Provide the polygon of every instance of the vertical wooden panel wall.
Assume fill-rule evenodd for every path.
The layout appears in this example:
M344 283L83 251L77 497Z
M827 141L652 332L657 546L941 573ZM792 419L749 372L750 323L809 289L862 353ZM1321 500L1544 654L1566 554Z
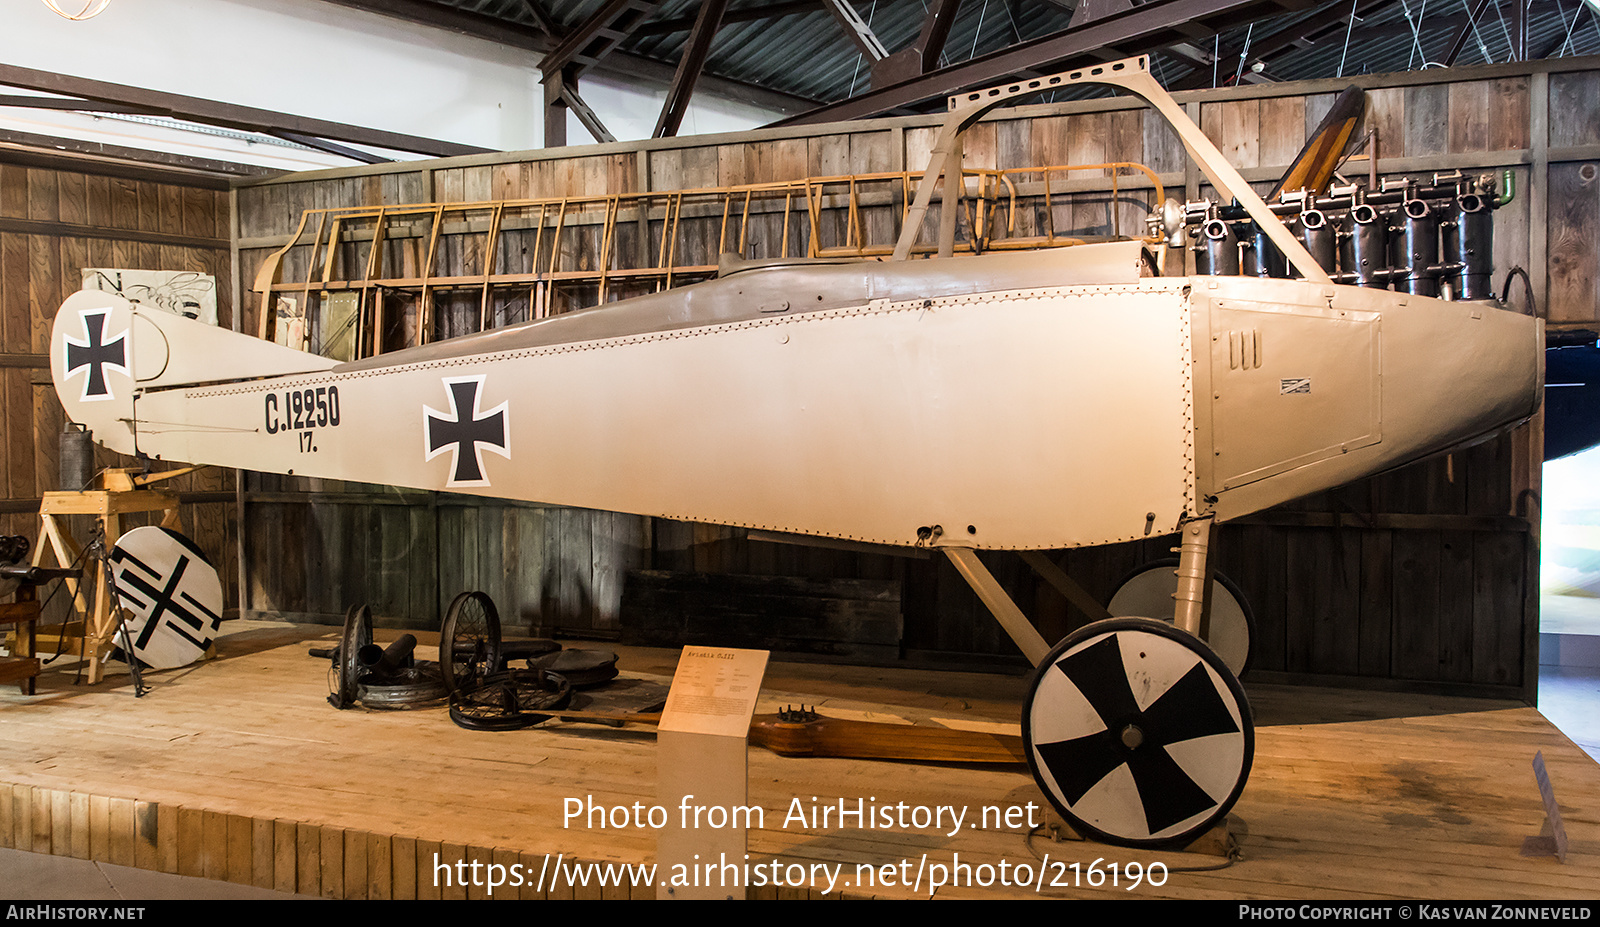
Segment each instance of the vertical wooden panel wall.
M507 624L619 634L619 601L628 570L648 569L897 581L902 586L903 653L920 659L1015 658L1012 646L945 561L825 550L749 540L744 531L611 514L261 475L247 485L244 539L248 608L331 620L360 600L393 624L427 628L456 591L483 587L497 598ZM1531 694L1536 663L1537 511L1542 435L1536 423L1467 451L1343 488L1225 528L1218 564L1240 582L1261 626L1254 673L1268 678L1401 684L1499 694ZM1363 77L1386 177L1458 169L1470 174L1510 172L1517 195L1497 216L1496 283L1513 264L1529 269L1541 313L1555 329L1600 327L1600 182L1600 61L1567 59L1523 65ZM934 140L936 118L883 119L821 134L782 130L421 162L301 175L239 188L239 278L250 282L263 259L286 242L304 208L659 191L921 166ZM1124 160L1142 161L1157 170L1173 196L1200 196L1205 188L1168 127L1127 100L1109 99L1004 110L971 131L966 146L968 166L1002 168ZM1184 94L1179 100L1251 182L1264 187L1275 181L1346 82L1320 81ZM1141 217L1145 193L1108 196L1109 180L1089 178L1051 204L1056 227L1098 232ZM1167 538L1057 554L1057 559L1101 598L1134 566L1167 555ZM1049 636L1082 620L1011 555L983 556ZM714 262L715 235L687 239L683 263ZM1043 205L1033 204L1018 217L1020 235L1043 227ZM466 240L438 272L476 265ZM285 278L303 272L307 248L287 258ZM450 335L473 329L468 320L441 326ZM255 306L243 306L244 328L253 331ZM1345 167L1352 177L1366 174L1365 160Z
M9 154L0 151L0 433L0 533L26 536L37 542L40 495L59 488L59 439L65 417L51 385L48 352L52 323L62 301L80 287L83 267L194 271L213 275L218 282L220 325L232 324L229 196L225 190L111 176L59 167L26 166L8 162ZM235 605L236 552L232 471L208 470L175 480L170 488L189 500L180 510L186 528L219 567L228 606ZM131 460L97 449L96 466L133 466ZM73 530L87 531L87 521Z

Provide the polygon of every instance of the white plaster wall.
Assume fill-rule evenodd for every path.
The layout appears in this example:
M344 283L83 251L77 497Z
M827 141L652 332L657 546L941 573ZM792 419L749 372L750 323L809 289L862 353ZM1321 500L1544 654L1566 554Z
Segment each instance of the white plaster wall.
M55 15L39 0L0 0L0 61L9 64L501 150L524 150L542 146L542 115L537 56L497 44L315 0L115 0L95 19L75 23ZM153 128L123 121L0 107L0 127L294 168L349 164L342 158ZM663 85L626 86L597 76L583 81L584 97L619 140L649 138L666 91ZM763 108L700 93L687 114L681 135L739 131L773 121L779 114ZM589 142L588 133L571 117L568 138L573 143Z

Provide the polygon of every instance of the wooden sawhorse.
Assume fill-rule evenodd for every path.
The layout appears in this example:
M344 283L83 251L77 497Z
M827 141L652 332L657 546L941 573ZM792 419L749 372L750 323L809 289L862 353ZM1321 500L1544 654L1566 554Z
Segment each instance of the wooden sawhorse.
M121 535L121 515L163 511L162 527L182 531L177 495L144 488L148 483L199 468L186 469L138 477L135 470L114 469L104 471L96 478L103 488L74 492L45 492L40 508L41 536L32 558L33 566L42 566L47 551L53 554L59 566L67 569L78 562L84 550L59 518L72 515L94 515L103 533L106 556ZM65 579L77 613L84 616L81 629L86 641L84 656L88 663L87 680L91 685L101 681L103 660L117 644L113 639L120 625L120 616L113 615L105 568L95 563L95 594L92 615L84 597L81 578ZM70 625L62 629L65 636Z

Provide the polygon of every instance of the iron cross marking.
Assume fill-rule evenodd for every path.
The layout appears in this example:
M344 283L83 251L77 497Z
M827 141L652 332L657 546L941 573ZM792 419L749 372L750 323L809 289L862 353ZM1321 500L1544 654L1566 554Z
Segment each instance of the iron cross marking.
M126 330L107 340L105 330L110 311L80 311L85 330L85 341L79 342L69 337L65 339L66 363L66 377L70 376L87 366L89 370L82 398L85 402L113 398L104 373L105 367L111 367L127 374L126 343Z
M1240 730L1200 661L1145 709L1140 710L1130 688L1116 634L1058 661L1054 668L1067 676L1099 715L1107 729L1098 733L1055 743L1036 744L1036 748L1070 804L1075 804L1108 774L1126 764L1137 790L1151 835L1216 806L1218 802L1204 791L1169 755L1165 746L1204 736L1232 733ZM1119 735L1130 724L1142 730L1144 742L1135 749L1126 745Z
M451 474L446 486L490 486L483 464L483 454L485 450L510 458L506 401L485 413L478 408L485 376L444 378L451 410L446 414L425 405L425 459L430 460L447 452L452 455Z
M118 578L119 594L134 605L148 609L148 617L133 646L141 650L146 648L164 621L166 628L202 650L207 647L220 624L221 617L181 588L191 557L180 555L170 575L162 578L159 571L123 549L116 549L112 557L114 562L127 565Z

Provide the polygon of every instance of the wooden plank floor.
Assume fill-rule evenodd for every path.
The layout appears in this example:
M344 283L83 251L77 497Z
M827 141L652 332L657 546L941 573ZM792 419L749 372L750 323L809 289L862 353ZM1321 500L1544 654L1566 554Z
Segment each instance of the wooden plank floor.
M498 734L462 731L439 709L405 712L334 711L327 703L327 661L307 657L308 643L336 639L330 628L254 622L230 624L214 662L150 675L153 691L137 701L124 675L92 688L72 685L70 673L47 669L35 697L0 693L0 845L338 897L480 897L487 891L433 885L433 859L522 865L537 873L549 860L644 863L654 856L654 832L646 828L564 827L564 798L588 799L605 806L654 803L654 736L649 729L572 726ZM1250 690L1258 725L1255 770L1232 819L1244 858L1217 871L1218 858L1177 852L1137 852L1039 836L976 820L983 807L1045 804L1025 769L937 767L866 761L782 758L755 748L749 754L750 801L766 810L765 826L750 833L751 863L844 865L831 897L926 895L937 866L965 863L972 879L994 884L941 887L940 897L1424 898L1591 899L1600 880L1600 768L1532 708L1504 702L1258 685ZM777 663L769 668L760 711L800 702L840 717L1014 726L1024 680L975 674ZM784 818L795 797L807 808L845 799L969 809L961 832L801 826ZM1543 815L1529 764L1539 749L1545 755L1572 841L1568 863L1519 856L1522 839L1538 831ZM1068 887L1095 862L1167 866L1165 885ZM649 897L654 889L564 883L543 890L500 888L493 897ZM677 652L623 648L625 674L666 683ZM924 870L921 887L855 885L858 864L899 867L909 877ZM999 885L1000 862L1013 877L1019 864L1047 874L1043 889ZM763 897L822 897L815 887L758 890Z

